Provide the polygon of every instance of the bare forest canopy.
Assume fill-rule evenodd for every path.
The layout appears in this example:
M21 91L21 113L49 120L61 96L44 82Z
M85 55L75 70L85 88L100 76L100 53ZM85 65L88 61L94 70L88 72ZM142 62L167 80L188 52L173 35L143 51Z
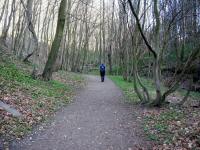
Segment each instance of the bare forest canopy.
M187 81L189 85L191 79L194 83L199 82L200 25L200 2L197 0L0 0L0 17L1 45L5 47L22 60L32 62L35 66L33 75L41 74L45 79L50 79L51 73L59 69L77 72L87 71L98 66L101 63L105 63L110 74L116 74L123 75L124 80L133 80L135 90L139 98L143 102L149 102L152 98L147 89L140 80L140 76L145 76L154 80L156 95L154 99L154 104L159 105L165 101L166 97L176 90L180 86L182 82ZM168 88L165 91L161 89L162 84L166 84Z

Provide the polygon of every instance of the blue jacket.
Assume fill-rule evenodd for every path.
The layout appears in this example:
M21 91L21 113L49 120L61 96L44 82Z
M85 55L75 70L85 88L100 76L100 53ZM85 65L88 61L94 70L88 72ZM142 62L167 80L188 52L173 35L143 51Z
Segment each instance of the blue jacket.
M100 70L101 72L105 72L106 68L104 64L101 64L100 66Z

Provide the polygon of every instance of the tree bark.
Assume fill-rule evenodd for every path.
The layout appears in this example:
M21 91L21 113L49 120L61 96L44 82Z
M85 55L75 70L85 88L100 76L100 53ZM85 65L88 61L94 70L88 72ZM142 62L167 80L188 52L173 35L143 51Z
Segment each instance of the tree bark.
M21 0L21 2L25 10L26 14L28 28L32 35L34 40L35 46L33 52L31 52L31 53L27 55L27 57L22 61L27 62L30 57L38 50L38 39L35 31L34 26L32 22L32 10L33 0L29 0L27 1L27 5L26 7L23 0Z
M65 22L65 16L66 4L66 0L62 0L60 4L59 12L58 16L58 20L57 25L56 34L53 42L52 45L50 53L48 57L48 59L43 72L42 76L44 80L50 80L52 76L53 71L53 67L55 64L57 57L60 45L63 35L64 28Z

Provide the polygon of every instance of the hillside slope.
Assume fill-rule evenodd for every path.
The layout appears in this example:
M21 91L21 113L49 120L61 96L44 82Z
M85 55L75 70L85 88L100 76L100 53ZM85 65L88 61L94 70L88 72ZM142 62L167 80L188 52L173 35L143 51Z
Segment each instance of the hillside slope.
M43 81L38 79L34 80L31 76L31 72L33 67L31 64L25 64L20 61L11 55L1 50L0 55L0 102L8 106L13 110L15 110L21 114L21 117L14 117L12 113L5 110L6 109L0 106L0 150L3 145L7 145L11 140L15 139L19 139L32 130L32 128L40 122L42 122L52 115L60 108L71 101L73 94L77 88L83 85L83 78L79 75L62 71L57 72L53 76L53 80L48 82Z

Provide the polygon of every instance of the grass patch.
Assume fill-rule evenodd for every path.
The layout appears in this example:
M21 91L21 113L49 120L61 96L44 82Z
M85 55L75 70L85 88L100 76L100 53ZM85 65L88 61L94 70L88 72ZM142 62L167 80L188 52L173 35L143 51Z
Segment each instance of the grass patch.
M0 85L4 87L6 82L7 84L10 89L14 89L17 90L19 89L25 91L25 90L30 92L33 98L36 99L42 97L53 97L58 98L62 97L65 93L70 91L70 87L65 84L59 82L54 80L47 82L40 80L36 80L31 77L28 73L20 71L14 64L11 64L7 65L0 65L0 75L4 80L4 85Z
M124 80L122 76L109 76L109 77L117 86L121 88L127 98L127 99L129 102L138 103L139 101L139 99L137 95L134 90L134 87L133 82L129 82ZM149 95L150 94L152 98L155 98L156 95L155 88L154 84L152 80L144 79L146 78L141 78L142 83L144 84L149 91Z
M117 86L121 88L125 96L127 101L129 102L138 103L139 101L139 100L136 93L134 92L133 83L124 81L124 79L120 76L109 76L109 77Z

